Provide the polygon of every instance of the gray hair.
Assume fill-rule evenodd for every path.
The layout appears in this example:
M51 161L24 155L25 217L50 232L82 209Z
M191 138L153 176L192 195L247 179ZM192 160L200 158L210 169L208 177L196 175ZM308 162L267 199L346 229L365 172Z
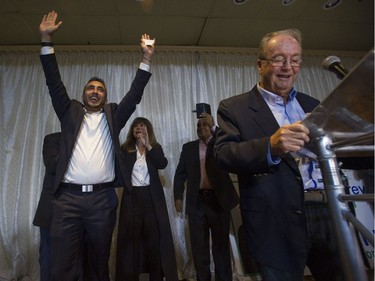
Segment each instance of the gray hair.
M297 29L284 29L286 30L282 30L268 33L261 39L259 46L258 59L263 59L267 57L267 50L268 52L267 46L268 42L273 38L280 35L287 35L293 37L300 45L302 49L302 37L301 32Z

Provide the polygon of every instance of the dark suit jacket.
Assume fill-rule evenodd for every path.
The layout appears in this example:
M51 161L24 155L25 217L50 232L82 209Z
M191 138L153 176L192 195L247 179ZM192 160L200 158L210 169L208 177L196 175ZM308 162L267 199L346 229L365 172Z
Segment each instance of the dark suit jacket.
M39 201L33 223L36 226L49 228L52 216L52 206L51 202L53 198L53 190L55 175L56 168L59 157L59 147L60 137L61 133L51 133L53 134L46 135L43 142L43 148L42 150L43 160L45 167L45 173L41 195Z
M199 139L185 144L184 143L174 178L174 199L183 199L183 195L185 187L185 183L187 180L186 203L186 214L203 214L204 212L203 203L199 195L201 177L200 172L199 143ZM213 145L215 141L215 137L214 135L207 146L206 157L206 172L213 186L214 192L219 204L223 209L228 211L234 208L238 203L238 196L228 173L220 169L219 168L214 158L213 149Z
M146 157L147 166L150 177L150 190L160 232L160 248L162 268L167 281L178 281L177 268L173 240L165 197L163 187L160 180L158 170L166 167L168 163L161 146L159 144L154 146L151 150L147 152ZM133 250L132 213L132 207L131 192L128 190L124 190L121 201L121 206L119 220L117 243L116 276L116 280L125 280L126 275L133 272ZM127 171L127 177L131 177L132 170L136 160L136 152L129 153L124 151L125 160L128 167L131 167Z
M303 183L297 166L293 158L288 155L282 158L281 163L269 168L267 157L270 136L279 128L278 124L271 111L255 86L252 91L221 101L218 110L218 121L220 128L218 132L215 147L216 156L221 167L238 174L241 213L249 251L253 258L263 264L284 270L299 269L303 270L305 265L307 252L306 227L304 212ZM319 103L316 99L298 92L296 97L305 112L311 112Z
M53 106L61 124L60 158L57 165L54 189L55 194L61 182L68 167L69 162L85 112L82 103L74 99L70 99L61 80L55 55L51 54L40 56ZM141 100L144 89L151 75L149 72L138 69L135 77L128 92L119 104L112 103L106 104L103 108L108 124L113 143L115 155L115 172L116 174L115 185L120 186L131 186L130 178L125 179L122 175L125 175L126 168L124 163L119 141L119 134L129 118L135 110L137 105ZM90 183L81 183L85 185Z

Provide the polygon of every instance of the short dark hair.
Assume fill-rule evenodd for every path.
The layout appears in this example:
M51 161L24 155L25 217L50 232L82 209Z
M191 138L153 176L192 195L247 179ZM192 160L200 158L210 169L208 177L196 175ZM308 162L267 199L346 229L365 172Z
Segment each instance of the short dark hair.
M86 84L84 88L83 92L85 92L85 90L88 84L93 81L97 81L103 84L104 86L106 96L107 94L107 88L105 83L104 80L96 76L92 77L91 77Z
M97 81L101 83L105 86L105 84L104 80L98 77L94 76L95 77L92 77L88 80L87 85L89 82L96 81Z

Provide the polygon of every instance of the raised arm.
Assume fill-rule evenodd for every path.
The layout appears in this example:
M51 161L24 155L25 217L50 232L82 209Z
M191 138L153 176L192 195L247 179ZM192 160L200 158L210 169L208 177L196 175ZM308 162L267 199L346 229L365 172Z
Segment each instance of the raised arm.
M59 21L56 25L57 16L59 15L54 11L50 11L47 15L44 15L39 27L39 29L41 37L41 42L52 42L52 38L54 33L61 27L63 21Z

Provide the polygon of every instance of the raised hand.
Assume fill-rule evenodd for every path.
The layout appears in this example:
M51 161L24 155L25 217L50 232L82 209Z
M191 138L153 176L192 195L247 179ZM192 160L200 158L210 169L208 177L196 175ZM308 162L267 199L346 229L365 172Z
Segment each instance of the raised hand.
M140 42L142 52L143 54L143 62L147 64L150 64L152 57L154 53L155 39L153 39L151 40L149 35L147 34L143 34L141 37L141 44ZM151 42L152 40L154 42ZM153 44L148 44L151 43ZM151 41L149 41L150 39Z
M144 147L148 150L150 150L152 147L149 142L149 138L146 125L145 127L144 125L136 134L137 142L137 144L142 146Z
M214 121L213 116L205 112L203 112L199 117L203 122L207 123L210 129L215 125Z
M51 11L46 15L44 15L39 27L39 29L41 36L41 41L44 42L51 42L53 34L59 29L62 24L62 21L59 21L56 25L56 20L58 15L55 11Z

